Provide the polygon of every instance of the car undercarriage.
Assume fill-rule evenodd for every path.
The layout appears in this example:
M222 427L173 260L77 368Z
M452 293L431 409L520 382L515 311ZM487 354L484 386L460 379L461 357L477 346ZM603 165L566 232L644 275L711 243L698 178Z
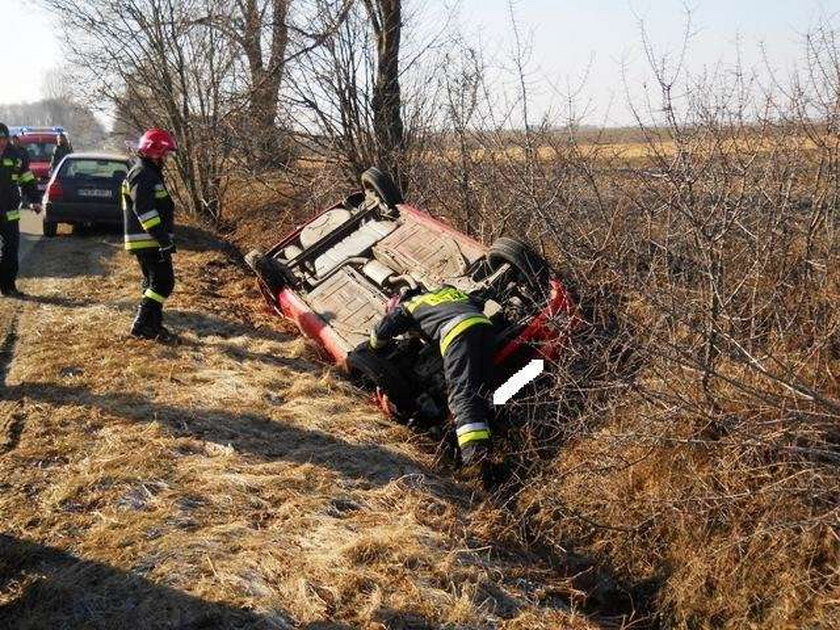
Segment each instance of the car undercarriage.
M569 327L571 302L564 291L564 308L547 309L560 285L551 279L548 266L526 246L512 239L500 238L489 249L419 210L405 204L391 180L373 168L362 177L363 189L325 211L265 253L255 249L245 259L256 272L265 297L276 311L295 320L311 336L319 338L338 363L384 395L389 413L399 420L420 414L430 422L442 419L447 415L446 391L439 348L418 336L401 337L384 353L375 355L362 350L370 332L384 314L386 302L404 288L434 289L449 284L479 299L484 305L484 312L493 322L501 350L495 361L501 379L522 365L524 354L533 355L538 341L558 336L546 330ZM541 317L539 331L528 343L515 343L537 316Z

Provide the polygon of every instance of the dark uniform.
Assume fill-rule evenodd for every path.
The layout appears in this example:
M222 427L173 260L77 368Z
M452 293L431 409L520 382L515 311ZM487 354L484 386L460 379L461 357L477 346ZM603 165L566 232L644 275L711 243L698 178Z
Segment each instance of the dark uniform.
M124 219L124 232L125 248L137 257L143 276L142 286L143 296L131 333L135 335L152 339L168 332L162 326L163 317L162 310L164 302L173 292L175 281L172 260L174 225L174 203L166 188L160 167L152 160L140 157L129 171L122 185L122 203Z
M465 293L452 287L444 287L439 290L418 295L407 300L388 312L371 333L369 344L374 351L385 347L390 339L413 328L419 328L428 339L439 345L444 365L444 372L448 388L449 407L455 418L458 443L464 457L464 462L469 464L473 454L486 450L490 443L491 433L489 422L493 410L490 403L495 336L491 321L484 315L480 306Z
M74 151L69 141L62 144L57 144L51 159L49 169L50 174L54 173L63 158Z
M0 157L0 294L9 295L17 293L16 282L18 271L18 262L20 235L19 228L21 193L25 196L28 202L35 204L39 203L39 195L36 178L28 168L28 156L22 156L20 151L9 143Z

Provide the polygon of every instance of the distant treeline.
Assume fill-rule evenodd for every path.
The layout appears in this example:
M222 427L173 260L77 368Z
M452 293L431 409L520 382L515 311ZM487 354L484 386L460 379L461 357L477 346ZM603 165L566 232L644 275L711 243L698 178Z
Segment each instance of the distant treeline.
M0 105L0 120L10 126L61 126L65 128L75 150L96 150L106 148L108 135L102 123L98 121L90 110L67 99L50 98L28 103Z

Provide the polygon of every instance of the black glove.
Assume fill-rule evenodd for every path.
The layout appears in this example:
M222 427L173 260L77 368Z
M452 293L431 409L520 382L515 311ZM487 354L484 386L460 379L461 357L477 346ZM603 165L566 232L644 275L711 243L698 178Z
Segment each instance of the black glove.
M174 243L171 242L164 244L159 248L160 260L165 261L171 259L172 254L176 253L176 248Z
M350 353L361 353L370 352L370 348L369 343L366 341L358 344Z

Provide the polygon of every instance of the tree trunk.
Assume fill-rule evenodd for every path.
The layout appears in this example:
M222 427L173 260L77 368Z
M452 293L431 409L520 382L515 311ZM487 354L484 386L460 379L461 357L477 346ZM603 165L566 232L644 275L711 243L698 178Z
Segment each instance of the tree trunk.
M401 36L401 0L365 0L365 5L372 22L377 42L377 65L371 105L379 166L391 175L401 188L405 190L404 147L404 131L401 113L401 100L399 78L399 52Z
M264 25L259 4L254 0L247 0L240 5L242 13L244 29L241 42L248 62L251 78L251 87L248 131L252 149L258 165L271 168L284 159L283 148L276 122L288 37L287 17L288 9L288 0L270 0L270 12L268 25L271 35L268 59L264 60L262 43Z

